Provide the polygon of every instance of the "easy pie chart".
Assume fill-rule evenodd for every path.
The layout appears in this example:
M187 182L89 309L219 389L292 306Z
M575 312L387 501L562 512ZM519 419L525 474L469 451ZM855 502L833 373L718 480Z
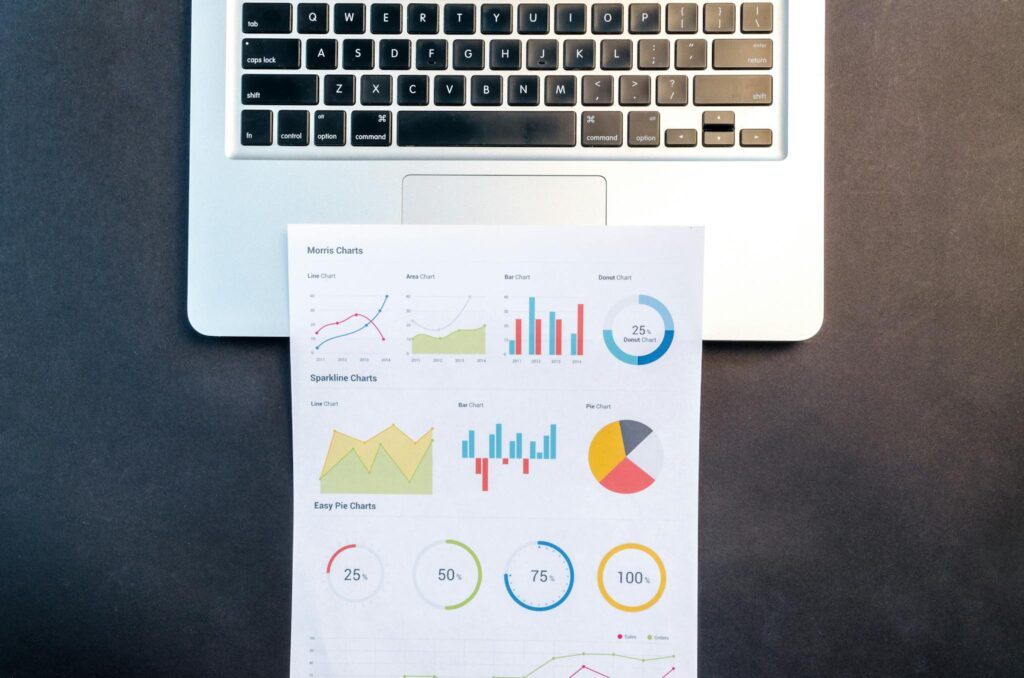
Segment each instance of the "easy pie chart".
M589 463L592 474L601 485L610 491L621 494L634 494L642 491L654 483L662 467L664 455L661 443L651 428L640 422L632 420L620 420L603 427L592 439L589 449Z

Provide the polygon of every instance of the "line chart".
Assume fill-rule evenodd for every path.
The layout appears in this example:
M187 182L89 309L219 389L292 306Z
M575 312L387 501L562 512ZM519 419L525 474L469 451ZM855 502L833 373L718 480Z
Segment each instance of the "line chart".
M387 303L390 296L386 294L380 306L372 317L359 312L351 314L345 318L334 322L324 324L314 332L314 336L319 337L321 332L328 328L340 326L352 320L357 319L365 320L365 323L356 329L326 338L315 346L315 350L319 350L323 346L332 341L353 335L363 331L371 327L376 331L382 342L386 341L386 337L377 325L375 321L379 317Z

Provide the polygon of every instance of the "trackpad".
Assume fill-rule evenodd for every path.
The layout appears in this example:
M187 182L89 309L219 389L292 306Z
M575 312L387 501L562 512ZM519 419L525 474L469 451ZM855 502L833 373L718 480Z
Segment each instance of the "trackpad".
M402 220L404 224L503 225L605 225L607 221L607 182L602 176L492 176L410 175L403 180L403 205Z

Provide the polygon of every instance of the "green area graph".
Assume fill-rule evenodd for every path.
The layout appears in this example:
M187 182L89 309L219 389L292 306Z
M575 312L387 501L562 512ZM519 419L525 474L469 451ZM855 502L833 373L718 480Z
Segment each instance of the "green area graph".
M486 325L473 329L459 329L443 336L437 337L424 333L417 334L411 338L411 351L413 355L484 355L486 351Z
M319 480L321 493L384 494L432 494L432 460L433 428L415 440L393 425L365 441L337 431L333 435Z

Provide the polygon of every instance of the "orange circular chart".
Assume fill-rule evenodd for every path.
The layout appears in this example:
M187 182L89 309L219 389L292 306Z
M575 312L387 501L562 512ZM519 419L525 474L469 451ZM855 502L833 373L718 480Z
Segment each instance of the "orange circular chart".
M643 491L655 482L663 464L664 452L660 441L651 428L640 422L632 420L620 420L603 427L592 439L589 449L589 463L591 472L597 481L608 490L621 494L633 494Z

